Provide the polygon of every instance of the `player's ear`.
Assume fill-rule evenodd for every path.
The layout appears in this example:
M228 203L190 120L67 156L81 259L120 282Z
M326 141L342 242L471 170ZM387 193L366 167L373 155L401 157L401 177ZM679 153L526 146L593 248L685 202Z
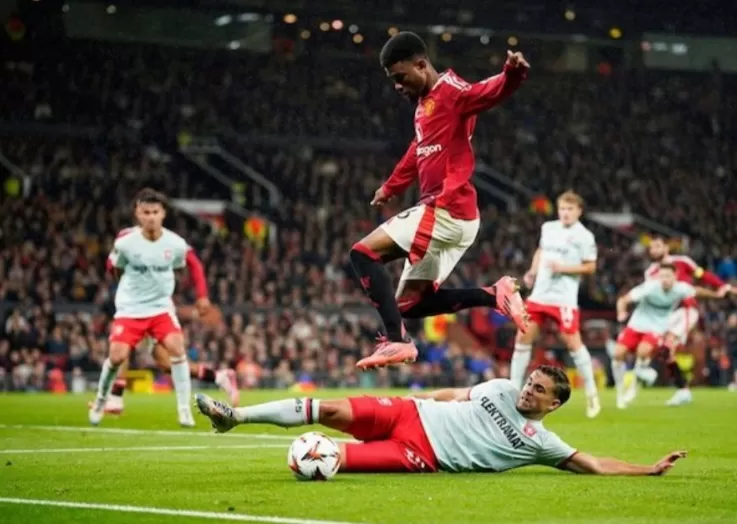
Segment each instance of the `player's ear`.
M548 409L548 412L552 412L559 408L561 406L561 402L559 399L555 398L551 403Z

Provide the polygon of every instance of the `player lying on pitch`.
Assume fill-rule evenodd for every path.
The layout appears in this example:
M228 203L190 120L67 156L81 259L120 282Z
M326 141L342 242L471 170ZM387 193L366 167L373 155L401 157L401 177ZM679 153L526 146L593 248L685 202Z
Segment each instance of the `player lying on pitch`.
M217 432L225 432L242 423L266 423L288 428L317 423L349 434L362 442L341 444L341 470L345 472L452 472L475 471L498 472L529 465L545 465L573 472L609 475L662 475L687 453L676 450L652 465L637 465L610 458L597 457L577 451L543 426L542 419L565 403L570 397L571 387L564 370L543 365L533 372L520 392L508 379L495 379L470 388L445 389L407 398L358 397L336 400L320 400L309 398L282 400L248 407L234 408L199 393L195 397L198 410L210 418Z

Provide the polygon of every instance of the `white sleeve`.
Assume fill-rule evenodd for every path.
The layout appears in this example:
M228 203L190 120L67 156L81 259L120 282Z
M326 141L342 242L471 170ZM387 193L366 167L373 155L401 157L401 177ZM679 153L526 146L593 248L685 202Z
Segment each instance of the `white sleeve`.
M650 291L652 287L649 282L645 282L628 291L630 292L628 294L632 302L638 302L642 300Z
M537 464L556 467L574 455L577 451L561 439L554 433L549 433L538 452L537 459Z
M182 269L186 267L186 263L187 253L190 248L186 241L182 240L182 244L175 249L173 264L174 269Z
M124 254L122 247L119 242L116 241L113 246L113 248L108 257L113 267L120 269L124 269L128 261Z
M597 246L596 241L594 235L589 232L583 238L580 246L581 258L583 262L597 261Z

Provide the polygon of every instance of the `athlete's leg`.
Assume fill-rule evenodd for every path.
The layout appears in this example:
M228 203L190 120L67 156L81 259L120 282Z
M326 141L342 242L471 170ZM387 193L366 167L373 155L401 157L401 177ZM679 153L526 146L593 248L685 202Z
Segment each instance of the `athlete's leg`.
M172 381L174 385L177 401L177 406L180 425L189 427L194 425L190 404L191 392L191 382L190 371L185 350L184 338L177 317L172 313L166 313L152 318L150 330L155 339L164 346L169 357Z
M625 389L624 380L626 372L626 364L625 360L629 351L628 346L633 344L633 338L636 338L636 335L628 333L626 328L618 338L612 357L612 372L615 384L616 394L616 402L617 408L622 409L627 407L625 400Z
M636 352L636 358L634 370L635 375L638 379L643 381L646 385L651 386L657 379L657 373L650 365L652 359L655 352L659 345L659 341L652 337L645 337L642 342L638 345Z
M113 321L111 328L109 354L108 358L103 363L98 385L97 395L88 413L90 423L96 425L100 423L103 417L106 402L121 366L129 357L130 351L143 337L145 332L145 320L139 319L128 319L118 318Z
M354 245L350 252L350 260L358 281L371 302L377 310L383 322L387 338L392 342L401 342L405 340L405 332L400 312L395 299L391 276L385 267L385 263L407 256L407 252L402 249L383 228L379 227Z
M526 374L532 355L532 348L539 334L540 326L543 320L541 316L529 310L530 312L530 318L525 332L518 331L516 335L515 344L510 366L510 380L520 391L523 386Z
M666 366L673 378L673 382L677 389L676 393L665 403L669 406L678 406L692 402L693 398L692 394L688 386L687 380L676 359L676 354L678 349L681 345L681 339L677 336L671 333L667 333L664 337L664 342L663 344L667 351L667 365Z
M579 329L578 312L579 311L575 310L574 317L569 324L564 318L561 324L561 337L568 350L577 370L581 375L584 381L585 391L587 399L587 404L586 413L589 418L593 418L597 416L601 410L591 356L581 337Z
M188 366L191 379L196 379L206 383L212 383L218 385L229 397L231 403L235 406L239 405L240 395L235 372L231 369L226 369L215 371L211 367L201 363L188 362ZM171 362L169 353L165 347L161 344L156 344L153 353L154 360L158 368L165 373L171 374Z

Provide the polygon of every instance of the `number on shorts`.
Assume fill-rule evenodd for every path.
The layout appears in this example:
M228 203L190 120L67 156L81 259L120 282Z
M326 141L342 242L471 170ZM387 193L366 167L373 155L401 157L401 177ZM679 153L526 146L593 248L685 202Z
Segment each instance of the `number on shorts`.
M571 326L573 322L574 318L574 308L566 306L559 308L561 320L562 324L567 328Z
M396 215L396 218L403 219L404 219L408 218L410 214L418 210L420 208L418 207L413 207Z

